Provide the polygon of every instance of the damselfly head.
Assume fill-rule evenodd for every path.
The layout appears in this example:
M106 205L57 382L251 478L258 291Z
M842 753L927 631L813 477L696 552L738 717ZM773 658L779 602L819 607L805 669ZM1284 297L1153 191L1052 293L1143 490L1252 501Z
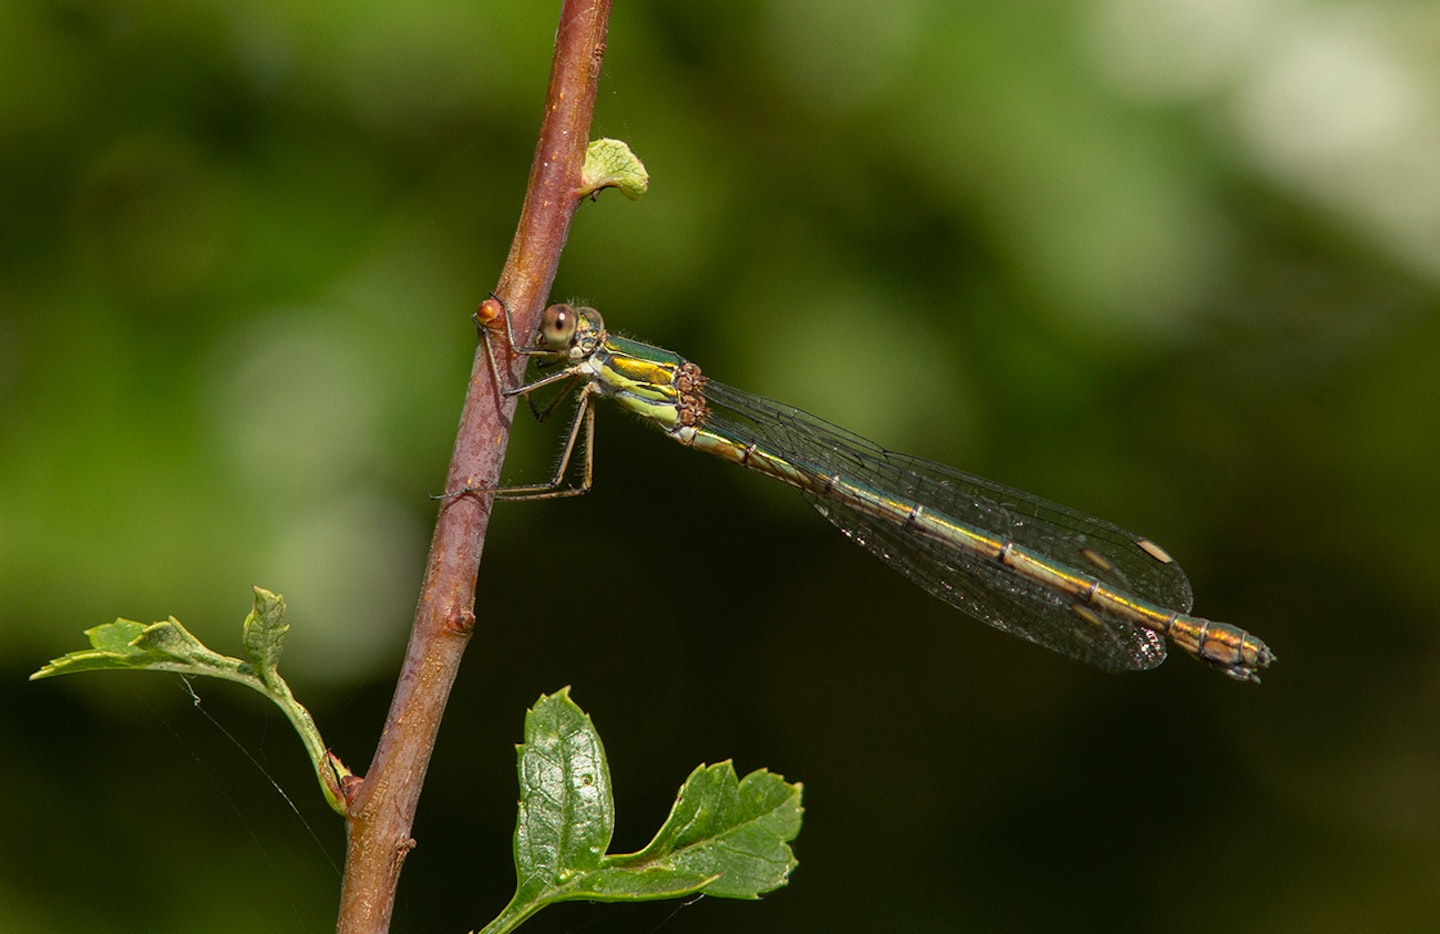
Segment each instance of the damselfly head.
M582 359L592 353L604 338L603 320L595 308L559 303L547 307L543 313L539 328L539 347L574 360Z

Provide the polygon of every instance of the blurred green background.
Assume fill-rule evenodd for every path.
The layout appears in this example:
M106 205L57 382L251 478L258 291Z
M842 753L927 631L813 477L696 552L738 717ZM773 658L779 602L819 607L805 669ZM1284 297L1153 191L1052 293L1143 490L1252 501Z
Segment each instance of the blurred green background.
M500 506L482 565L480 622L431 767L393 930L465 931L493 917L511 889L514 753L526 705L567 683L605 735L616 779L620 850L642 846L692 766L729 757L806 782L807 817L792 885L757 904L570 905L541 914L533 931L1425 931L1440 925L1440 495L1440 7L1430 3L1201 0L618 2L594 129L630 142L652 173L652 192L636 205L609 194L579 212L555 294L596 304L614 329L681 351L723 381L793 403L893 447L957 465L1114 520L1161 541L1191 573L1200 614L1251 628L1280 654L1262 687L1238 685L1181 657L1151 673L1109 677L995 632L946 608L847 542L790 490L690 452L608 409L600 413L595 491L580 500ZM26 675L117 615L149 621L174 614L217 650L235 653L252 582L286 593L293 626L284 670L340 756L363 772L389 700L474 346L470 312L497 280L518 212L538 125L558 4L519 0L320 3L12 0L0 8L0 883L0 925L8 932L302 932L332 928L343 830L317 795L297 740L259 698L225 683L185 685L167 675L94 675L29 684ZM506 475L518 482L547 475L558 429L520 420Z

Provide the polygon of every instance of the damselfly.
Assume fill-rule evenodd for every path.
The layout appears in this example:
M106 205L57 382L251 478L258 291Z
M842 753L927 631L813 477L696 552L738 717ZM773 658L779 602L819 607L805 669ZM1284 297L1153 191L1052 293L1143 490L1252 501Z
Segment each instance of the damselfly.
M556 473L549 483L496 490L502 498L529 499L582 494L592 485L594 397L609 397L686 446L705 451L798 488L821 513L857 543L943 601L995 627L1090 665L1113 671L1150 669L1166 658L1165 635L1191 655L1238 680L1251 681L1276 658L1263 641L1234 626L1191 616L1192 592L1186 575L1166 552L1149 539L1078 511L937 463L891 451L804 412L711 380L693 363L668 350L609 334L595 309L558 304L545 310L537 345L515 350L562 368L521 386L502 389L506 396L529 396L535 389L560 383L579 384L576 410ZM498 385L502 385L492 342L510 327L502 305L492 298L477 313ZM583 433L583 469L579 484L565 487L570 461Z

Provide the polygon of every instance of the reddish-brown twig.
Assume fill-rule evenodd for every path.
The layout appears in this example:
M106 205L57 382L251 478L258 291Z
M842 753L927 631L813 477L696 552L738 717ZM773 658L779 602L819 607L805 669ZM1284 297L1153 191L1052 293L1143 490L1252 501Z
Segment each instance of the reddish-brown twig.
M343 934L374 934L388 929L401 867L414 842L410 836L421 788L450 689L474 623L475 583L492 501L488 496L468 495L442 499L414 625L389 715L368 773L348 786L348 851L337 930ZM516 235L496 291L508 307L516 334L531 334L546 299L576 207L611 4L610 0L563 0L542 127ZM483 344L477 350L445 489L486 488L496 486L516 404L500 397ZM510 376L518 382L524 361L510 361Z

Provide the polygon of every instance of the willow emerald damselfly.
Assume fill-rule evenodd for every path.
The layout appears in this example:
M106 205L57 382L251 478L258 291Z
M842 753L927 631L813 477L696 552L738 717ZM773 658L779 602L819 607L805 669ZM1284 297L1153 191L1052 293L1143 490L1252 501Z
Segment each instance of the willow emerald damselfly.
M592 481L594 398L609 398L686 446L715 455L798 488L823 515L857 543L943 601L995 627L1090 665L1113 671L1150 669L1166 658L1165 637L1196 658L1241 681L1259 681L1257 673L1276 658L1262 640L1235 626L1191 616L1192 594L1187 576L1165 551L1147 538L1064 506L937 463L891 451L804 412L708 379L697 365L668 350L608 333L595 309L558 304L545 309L536 346L515 347L503 305L490 298L477 313L498 385L502 386L493 343L503 332L517 352L561 368L523 385L503 389L505 396L528 396L539 388L564 383L579 386L575 413L554 478L549 483L496 489L500 498L529 499L574 495L588 491ZM564 486L573 453L583 434L583 471L578 485Z

